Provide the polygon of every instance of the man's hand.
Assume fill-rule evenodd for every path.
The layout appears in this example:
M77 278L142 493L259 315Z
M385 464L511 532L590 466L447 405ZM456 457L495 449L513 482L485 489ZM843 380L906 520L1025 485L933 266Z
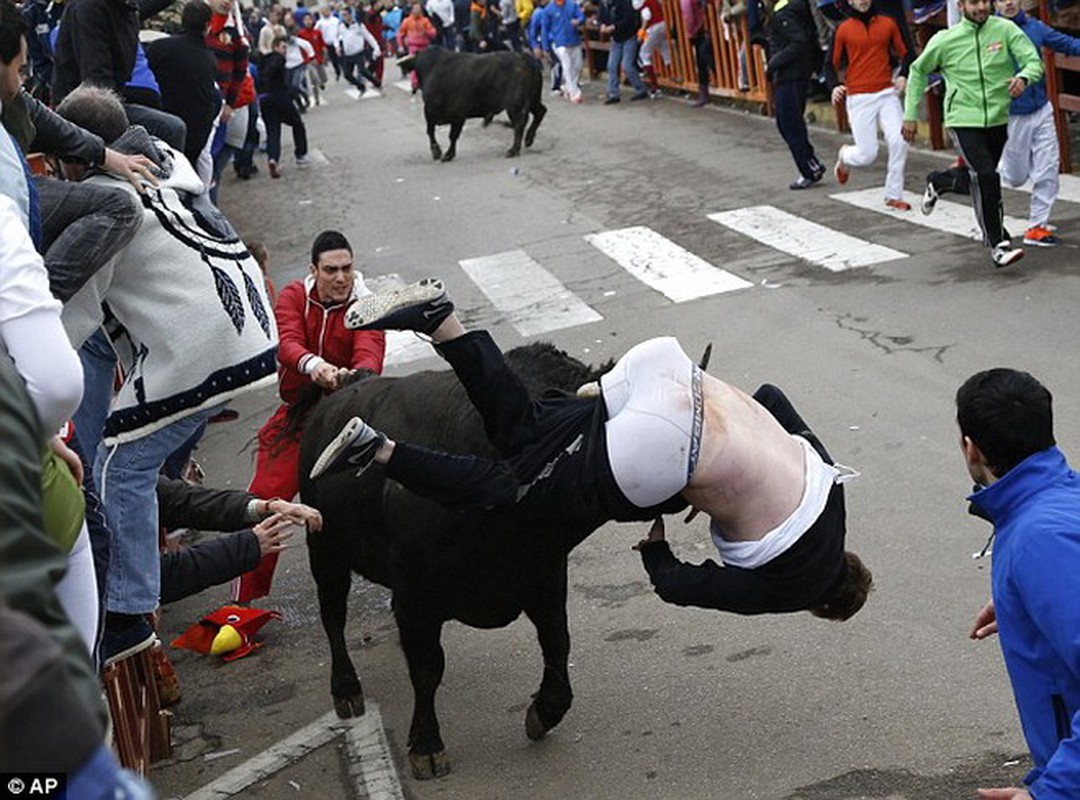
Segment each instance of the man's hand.
M902 95L905 93L907 84L907 78L902 76L898 76L894 82L894 89L898 95Z
M978 612L972 628L969 634L969 638L976 640L981 640L998 633L998 628L993 600L991 600Z
M911 121L903 121L901 131L904 140L909 143L914 142L917 131L917 122Z
M994 788L990 789L977 789L978 796L984 800L1034 800L1033 796L1026 790L1019 788Z
M149 183L153 186L157 186L158 182L151 172L153 164L148 158L142 155L125 155L106 147L104 161L102 165L104 170L126 180L141 194L145 192L144 181Z
M311 380L318 384L328 392L332 392L337 389L340 381L341 370L328 362L323 361L311 374Z
M832 105L838 105L843 101L846 96L846 85L840 84L833 88L831 99Z
M277 498L269 501L267 508L279 516L287 518L291 523L306 527L309 532L313 532L321 530L323 522L321 513L319 510L301 503L294 503Z
M235 112L234 108L226 104L222 106L220 114L220 125L227 125L231 119Z
M84 479L83 463L76 453L63 442L59 435L51 437L49 444L50 449L63 460L68 467L77 484L81 486Z
M1015 99L1021 95L1027 87L1027 81L1025 78L1018 76L1014 76L1008 80L1008 90L1010 97Z
M665 532L664 523L662 517L658 517L652 525L646 537L633 546L633 549L639 551L644 547L652 543L665 540Z
M260 553L263 557L270 553L277 553L287 548L287 541L293 536L294 522L289 519L282 514L274 514L257 525L253 529L259 543Z

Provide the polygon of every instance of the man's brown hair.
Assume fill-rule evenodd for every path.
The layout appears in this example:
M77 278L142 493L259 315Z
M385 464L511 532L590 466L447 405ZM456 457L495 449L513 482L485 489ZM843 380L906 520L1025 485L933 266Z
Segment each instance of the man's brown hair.
M845 572L833 591L821 604L808 610L815 616L835 621L846 621L862 608L873 587L873 577L871 572L856 554L846 550L844 554Z

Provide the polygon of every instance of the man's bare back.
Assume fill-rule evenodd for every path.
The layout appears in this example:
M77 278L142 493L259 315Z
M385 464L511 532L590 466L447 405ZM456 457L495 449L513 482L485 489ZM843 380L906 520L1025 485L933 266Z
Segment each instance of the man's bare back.
M789 517L799 504L805 489L804 450L798 441L785 431L767 410L740 389L704 373L703 388L704 416L700 455L691 480L681 494L696 508L708 514L722 529L724 538L733 541L759 540Z

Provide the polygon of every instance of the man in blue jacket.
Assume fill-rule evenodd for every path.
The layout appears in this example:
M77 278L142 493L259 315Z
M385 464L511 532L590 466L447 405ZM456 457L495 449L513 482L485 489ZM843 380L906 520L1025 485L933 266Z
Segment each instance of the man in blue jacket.
M987 800L1070 800L1080 797L1080 608L1075 601L1080 594L1080 476L1069 467L1053 436L1051 393L1032 376L1013 369L997 368L975 374L958 389L956 401L962 448L969 472L978 487L970 497L973 512L993 522L995 542L992 569L992 600L978 612L970 637L979 640L1000 632L1000 642L1024 732L1035 767L1025 778L1025 788L982 789L978 794Z
M1023 93L1011 102L1008 121L1008 138L999 167L1002 182L1013 187L1021 186L1030 178L1033 183L1030 205L1029 227L1024 236L1024 243L1033 246L1056 246L1059 240L1049 222L1052 207L1057 198L1059 187L1059 149L1054 109L1048 98L1044 78L1026 87ZM994 0L998 15L1011 20L1020 27L1037 48L1047 48L1069 56L1080 56L1080 38L1069 36L1028 15L1021 9L1019 0Z

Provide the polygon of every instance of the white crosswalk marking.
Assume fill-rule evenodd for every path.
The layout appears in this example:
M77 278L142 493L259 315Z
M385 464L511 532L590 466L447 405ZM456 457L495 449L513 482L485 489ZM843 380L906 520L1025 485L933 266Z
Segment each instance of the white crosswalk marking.
M911 212L897 212L886 207L883 202L883 190L880 186L869 189L832 194L830 198L861 208L884 214L911 223L939 231L982 241L982 235L970 205L939 199L932 214L924 216L919 209L921 196L906 191L903 198L914 206ZM1004 226L1014 237L1021 236L1027 227L1026 220L1006 215Z
M578 298L521 249L503 253L463 260L459 262L465 272L522 336L530 336L601 320L602 316Z
M382 96L380 91L370 87L361 95L358 89L354 87L349 87L344 89L344 93L355 100L356 99L368 100L381 97Z
M1080 177L1068 174L1061 174L1059 177L1059 187L1058 200L1076 203L1080 203ZM1033 187L1031 180L1019 187L1015 187L1017 190L1030 193Z
M435 357L435 353L430 344L419 338L415 333L407 331L386 331L386 347L384 361L384 367L400 366L428 358Z
M402 91L411 94L412 90L411 79L407 78L402 80L396 81L393 85Z
M712 265L647 227L638 226L587 235L586 240L615 261L637 279L677 303L746 288L752 284L733 274Z
M908 257L906 253L859 239L771 206L756 206L707 215L713 220L762 243L835 272Z

